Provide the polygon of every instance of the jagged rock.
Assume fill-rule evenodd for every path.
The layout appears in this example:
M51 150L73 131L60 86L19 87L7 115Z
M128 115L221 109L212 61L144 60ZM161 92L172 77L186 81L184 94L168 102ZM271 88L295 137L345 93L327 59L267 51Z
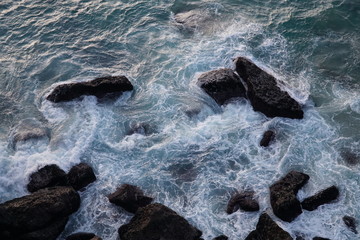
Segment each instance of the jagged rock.
M246 58L242 57L235 58L236 71L242 79L246 82L248 90L247 95L255 111L259 111L263 113L268 117L284 117L296 119L303 119L303 112L300 104L289 95L286 91L282 91L278 86L275 78L254 64L253 62Z
M50 164L52 165L47 165L36 172L30 175L30 180L27 186L28 191L30 192L34 192L40 189L43 189L48 187L61 186L65 186L69 185L68 182L66 173L55 164Z
M105 77L97 78L91 81L85 82L70 83L64 84L58 86L48 95L46 99L56 103L64 101L69 101L79 97L83 95L93 95L99 98L101 98L108 94L113 93L118 93L120 94L125 91L129 91L133 90L133 86L129 80L124 76L109 76Z
M96 181L96 177L93 171L93 170L88 164L84 163L80 163L72 167L67 175L68 180L70 185L76 190L79 190L85 187L89 184L95 181Z
M42 189L32 194L19 198L14 199L1 204L0 205L0 233L4 233L6 231L9 236L13 236L16 239L42 239L50 240L55 239L61 232L65 226L69 215L76 211L80 205L80 195L71 187L64 187L60 186L50 188Z
M233 98L241 97L245 97L246 95L245 89L239 77L235 73L232 69L219 69L215 70L202 74L198 79L198 85L209 95L220 105L224 104L229 100Z
M274 214L278 217L284 221L290 222L296 218L296 217L302 213L301 205L299 201L296 196L299 189L307 183L309 179L309 175L299 172L295 171L291 171L284 177L275 183L270 187L270 199Z
M198 240L202 235L201 231L190 225L183 217L179 216L176 212L165 206L159 203L155 203L146 206L139 209L129 223L124 225L119 228L119 235L122 240L143 240L147 239L176 240Z
M217 237L212 240L228 240L228 237L224 235L221 235Z
M305 209L309 211L312 211L316 209L321 205L328 203L337 199L339 195L339 191L336 186L332 186L328 188L319 192L313 196L305 199L304 200L301 204L303 209Z
M231 197L227 206L227 208L226 213L231 214L239 209L239 208L244 211L257 211L259 210L259 206L258 202L254 199L254 192L252 191L247 191L240 193L236 193L235 195Z
M138 209L138 208L143 207L149 204L153 201L153 198L145 196L142 190L136 186L128 184L123 184L113 193L108 196L108 198L110 202L123 208L127 211L131 213L135 213Z
M345 216L344 215L343 220L345 224L350 230L356 234L358 233L356 229L356 222L355 218L349 216Z
M71 235L66 238L66 240L102 240L101 238L92 233L90 233L78 232L80 233L76 233Z
M265 147L269 146L270 142L274 139L275 135L275 132L270 130L266 131L263 135L263 137L260 142L260 146Z
M285 231L276 224L270 217L267 213L263 213L260 217L257 225L255 230L250 233L245 239L246 240L293 240L293 239L290 234Z

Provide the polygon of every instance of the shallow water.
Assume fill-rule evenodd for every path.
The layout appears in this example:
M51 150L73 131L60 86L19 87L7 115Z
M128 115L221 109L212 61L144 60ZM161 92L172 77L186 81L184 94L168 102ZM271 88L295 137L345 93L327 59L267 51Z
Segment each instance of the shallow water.
M349 152L359 158L360 77L360 3L354 0L342 1L318 0L314 2L294 1L238 1L232 0L204 1L116 1L94 0L53 1L3 0L0 4L0 151L0 202L27 194L26 187L29 175L44 165L54 163L66 170L78 162L88 162L95 170L98 180L81 193L82 203L80 210L71 217L61 239L71 233L79 231L93 232L105 239L117 239L117 228L132 216L108 202L106 196L123 183L135 184L158 201L177 211L202 231L205 240L224 233L231 239L243 239L253 230L262 211L271 212L268 186L292 169L310 174L310 181L299 193L300 200L332 184L339 186L341 195L337 202L323 206L313 212L305 212L291 223L285 223L274 217L280 225L294 236L303 235L308 239L317 236L338 240L359 238L346 228L342 221L344 214L360 219L359 203L360 191L359 165L345 161L344 155ZM248 57L282 81L285 89L304 106L304 120L278 118L270 119L253 110L249 102L241 99L221 108L196 86L196 79L203 72L224 67L233 67L231 59L239 55ZM44 99L58 83L89 80L100 76L125 74L136 88L133 92L125 94L115 101L99 102L93 97L86 97L67 103L53 104ZM237 212L229 216L225 212L227 201L236 189L253 189L259 198L261 211L257 213ZM50 136L12 144L14 131L27 122L35 122L50 130ZM174 23L174 14L190 11L201 13L193 30ZM260 147L259 142L264 131L270 128L275 129L277 136L275 143L266 149ZM148 125L151 133L127 135L132 126L140 123Z

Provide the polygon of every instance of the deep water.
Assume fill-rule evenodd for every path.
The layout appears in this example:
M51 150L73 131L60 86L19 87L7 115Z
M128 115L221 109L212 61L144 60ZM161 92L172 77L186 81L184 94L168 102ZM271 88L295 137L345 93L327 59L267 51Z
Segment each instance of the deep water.
M109 203L106 196L124 182L136 185L160 202L175 210L203 232L204 239L210 239L223 233L231 239L243 239L254 229L262 210L271 213L268 186L292 169L310 174L310 181L299 193L299 198L303 199L328 186L335 185L340 188L340 198L334 203L323 206L312 212L306 211L291 223L285 223L274 217L279 225L294 236L302 235L309 239L315 236L327 237L333 240L360 239L341 222L344 215L350 215L360 221L360 93L360 2L356 0L291 0L204 0L200 1L152 0L131 1L99 0L1 0L0 8L0 203L27 194L26 185L30 174L46 164L56 164L65 170L80 162L85 162L94 167L98 180L81 193L82 202L80 210L72 215L61 239L74 232L80 231L93 232L105 239L117 240L117 228L131 218L130 214ZM283 88L304 105L304 119L267 118L263 114L253 111L249 102L240 99L221 108L196 85L197 77L203 72L224 67L233 67L232 58L245 55L281 80ZM126 75L136 89L114 101L99 101L94 97L88 96L71 102L54 104L44 99L58 83L84 81L107 75ZM225 213L227 202L234 190L253 189L259 199L261 211L256 213L237 212L231 215ZM193 10L196 29L190 29L175 23L175 14ZM25 141L15 142L16 133L27 130L26 126L39 129L45 136ZM264 131L274 129L277 135L276 140L268 149L260 147L259 142ZM147 124L149 133L126 135L135 124Z

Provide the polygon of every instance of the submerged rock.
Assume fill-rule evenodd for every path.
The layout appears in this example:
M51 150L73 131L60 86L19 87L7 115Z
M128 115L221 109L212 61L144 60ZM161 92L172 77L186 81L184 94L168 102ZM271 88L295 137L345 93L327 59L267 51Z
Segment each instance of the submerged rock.
M128 184L123 184L113 193L108 196L108 198L110 202L123 208L127 211L131 213L135 213L139 209L138 208L146 206L152 202L153 198L144 195L144 193L141 189L136 186Z
M129 80L124 76L111 76L105 77L97 78L91 81L86 82L68 83L57 86L50 94L46 99L56 103L64 101L69 101L79 97L83 95L93 95L99 98L101 98L108 94L113 93L118 93L120 94L125 91L129 91L133 90L133 86Z
M241 193L237 193L233 196L231 198L228 203L226 213L231 214L239 209L239 208L244 211L257 211L259 210L259 206L258 202L254 199L254 192L252 191L246 191Z
M215 70L202 74L198 79L198 85L209 95L220 105L224 104L229 100L233 98L241 97L245 97L246 95L245 87L243 85L239 77L235 73L232 69L219 69Z
M242 57L235 58L236 71L242 79L246 82L248 90L247 95L255 111L259 111L263 113L268 117L284 117L296 119L303 119L303 112L300 104L289 95L286 91L282 91L278 86L275 78L254 64L253 62L246 58Z
M66 173L56 165L54 164L50 164L52 165L47 165L36 172L30 175L30 180L27 186L28 191L30 192L34 192L40 189L43 189L48 187L61 186L65 186L69 185L68 182Z
M90 233L78 232L80 233L76 233L71 235L66 238L66 240L102 240L101 238L92 233Z
M193 9L188 11L175 14L174 19L177 27L181 30L190 33L192 33L198 30L205 33L207 32L211 32L212 28L215 27L213 23L215 19L215 15L211 13L211 12L204 9Z
M154 203L156 204L151 204L139 209L129 223L124 225L119 228L119 235L122 240L143 240L147 239L176 240L197 240L202 236L202 232L189 224L187 220L180 216L174 211L167 207L158 203Z
M349 216L345 216L344 215L343 220L345 224L350 230L356 234L358 233L356 229L356 222L355 218Z
M80 196L72 187L53 187L40 190L32 194L19 198L14 199L1 204L0 205L0 233L7 231L6 232L15 239L42 239L50 240L55 239L61 232L65 226L69 215L77 211L80 205ZM38 238L33 238L30 236L38 236Z
M149 124L145 123L135 123L137 124L133 124L130 126L130 130L126 133L128 134L126 135L139 134L147 136L151 134L153 132Z
M293 240L293 239L290 234L285 231L276 224L270 217L267 213L263 213L260 217L257 225L255 230L250 233L245 239L246 240Z
M287 175L276 182L270 187L270 200L273 211L275 215L284 221L290 222L294 220L296 217L302 213L302 210L300 202L297 198L296 195L299 189L307 183L309 179L308 175L300 172L294 171L290 171Z
M303 209L305 209L309 211L312 211L316 209L320 206L324 204L329 203L337 199L339 195L339 191L337 187L336 186L332 186L328 188L319 192L313 196L310 197L305 199L304 200L301 204Z
M275 132L270 130L266 131L263 135L263 137L260 142L260 146L265 147L269 146L270 142L275 138Z
M344 149L343 151L342 149L341 155L343 159L347 164L352 165L350 166L356 165L360 163L360 155L356 154L355 153L350 151L351 150Z
M79 190L85 187L96 180L96 177L93 171L93 170L88 164L84 163L80 163L72 167L67 175L68 180L70 185L76 190Z

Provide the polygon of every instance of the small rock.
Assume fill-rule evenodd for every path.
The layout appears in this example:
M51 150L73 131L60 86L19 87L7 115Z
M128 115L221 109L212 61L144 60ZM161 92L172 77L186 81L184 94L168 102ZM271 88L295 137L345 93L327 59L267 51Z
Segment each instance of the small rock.
M233 98L244 97L246 96L246 92L244 87L239 77L235 73L232 69L219 69L215 70L202 74L198 79L198 85L209 95L220 105L224 104L229 100Z
M228 237L224 235L221 235L217 237L212 240L228 240Z
M253 62L246 58L242 57L235 58L236 71L239 75L246 83L248 88L247 95L252 105L254 110L264 113L268 117L284 117L296 119L303 119L303 112L300 104L295 100L286 92L281 90L278 86L275 78L254 64Z
M348 164L352 166L356 165L360 163L360 155L354 153L349 150L345 149L341 152L341 155L344 161Z
M269 146L270 142L275 138L275 132L270 130L266 131L263 135L263 137L260 142L260 146L265 147Z
M358 233L356 229L356 222L355 218L349 216L345 216L344 215L343 220L345 224L350 230L356 234Z
M188 221L169 208L159 203L155 203L146 206L139 209L129 223L122 226L118 230L121 240L143 240L147 239L176 240L197 240L202 236L202 232L197 229L189 224Z
M71 235L66 238L66 240L102 240L101 238L92 233L90 233L78 232L80 233L76 233Z
M69 185L68 182L67 177L65 172L56 165L52 164L53 165L47 165L36 172L30 175L30 180L27 186L28 191L30 192L34 192L40 189L43 189L48 187L61 186L65 186Z
M316 209L321 205L332 202L333 201L337 199L339 195L339 191L336 186L332 186L328 188L319 192L313 196L305 199L301 204L303 209L305 209L309 211L312 211Z
M331 240L327 238L318 237L314 237L313 240Z
M246 191L244 192L235 194L235 195L231 197L227 206L227 211L225 211L229 214L231 214L239 209L239 208L244 211L248 211L250 212L259 210L259 206L258 202L254 199L254 192L252 191Z
M108 196L108 198L110 202L123 208L127 211L131 213L135 213L139 209L137 208L143 207L149 204L153 201L153 198L145 196L142 190L136 186L128 184L123 184L113 193Z
M286 176L279 180L270 187L270 200L273 211L275 215L284 221L290 222L294 220L296 217L302 213L301 205L299 201L296 196L298 190L302 187L307 183L309 179L308 175L300 172L294 171L290 171Z
M80 163L80 164L73 166L70 170L67 176L69 183L75 190L79 190L85 187L89 184L95 181L96 181L96 177L94 173L92 168L88 165L84 163Z
M105 77L97 78L91 81L85 82L70 83L64 84L58 86L50 93L46 99L56 103L65 101L69 101L77 98L83 95L93 95L99 98L103 98L105 95L113 93L118 93L120 94L125 91L129 91L133 90L133 86L129 80L124 76L109 76Z
M250 233L245 239L246 240L293 240L293 239L290 234L285 231L276 224L270 217L267 213L263 213L260 217L257 225L255 230Z

